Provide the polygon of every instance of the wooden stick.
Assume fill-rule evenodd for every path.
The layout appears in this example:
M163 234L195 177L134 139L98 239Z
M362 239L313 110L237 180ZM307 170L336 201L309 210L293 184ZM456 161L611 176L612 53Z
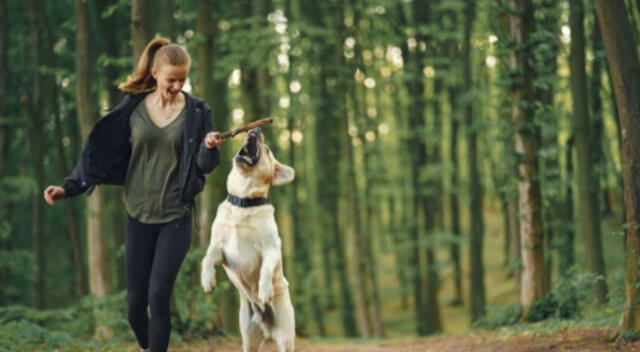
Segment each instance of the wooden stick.
M225 132L219 135L220 138L225 138L234 137L238 134L243 132L247 132L252 129L272 122L274 118L271 117L267 118L252 122L243 126L232 131Z

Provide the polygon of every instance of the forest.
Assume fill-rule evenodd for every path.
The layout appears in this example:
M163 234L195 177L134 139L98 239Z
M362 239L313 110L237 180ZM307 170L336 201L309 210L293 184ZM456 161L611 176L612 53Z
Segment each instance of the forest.
M272 117L273 124L263 127L264 138L279 161L296 169L295 182L271 190L268 201L275 207L285 271L294 308L297 351L472 351L546 351L559 346L568 351L640 351L640 63L639 58L640 0L99 0L0 0L0 351L134 351L137 343L127 321L124 245L127 216L121 187L100 184L90 196L82 195L49 207L41 194L48 185L60 185L76 164L93 125L125 94L117 87L130 76L145 45L158 35L187 49L193 61L184 90L210 104L215 131L228 131L255 120ZM211 227L218 205L227 197L226 180L243 137L235 137L220 147L221 160L198 198L191 247L183 263L171 297L171 351L240 351L237 290L219 269L217 289L206 295L200 285L200 264L209 243Z

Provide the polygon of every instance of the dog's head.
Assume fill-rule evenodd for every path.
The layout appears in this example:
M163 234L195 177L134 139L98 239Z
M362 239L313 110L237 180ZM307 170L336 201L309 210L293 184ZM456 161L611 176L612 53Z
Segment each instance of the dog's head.
M264 139L260 128L254 128L248 132L243 146L239 149L234 158L233 167L227 181L228 192L236 196L253 198L266 197L269 189L270 185L281 185L289 183L294 179L295 173L294 169L277 161L269 147L264 143Z

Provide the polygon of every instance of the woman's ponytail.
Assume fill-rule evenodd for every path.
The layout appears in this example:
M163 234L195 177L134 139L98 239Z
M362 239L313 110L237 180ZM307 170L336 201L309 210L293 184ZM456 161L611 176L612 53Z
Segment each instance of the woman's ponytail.
M162 37L156 37L148 43L140 57L135 71L132 76L128 77L127 81L119 85L118 88L123 91L135 94L155 89L156 87L156 81L151 73L151 69L153 66L155 56L159 49L172 43L169 39Z

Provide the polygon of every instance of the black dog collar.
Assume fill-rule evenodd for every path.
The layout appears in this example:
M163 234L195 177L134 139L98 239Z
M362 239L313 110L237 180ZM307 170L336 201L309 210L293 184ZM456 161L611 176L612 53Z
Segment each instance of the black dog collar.
M242 198L229 194L227 198L228 201L232 204L236 206L243 207L250 207L259 206L263 205L268 204L268 198Z

